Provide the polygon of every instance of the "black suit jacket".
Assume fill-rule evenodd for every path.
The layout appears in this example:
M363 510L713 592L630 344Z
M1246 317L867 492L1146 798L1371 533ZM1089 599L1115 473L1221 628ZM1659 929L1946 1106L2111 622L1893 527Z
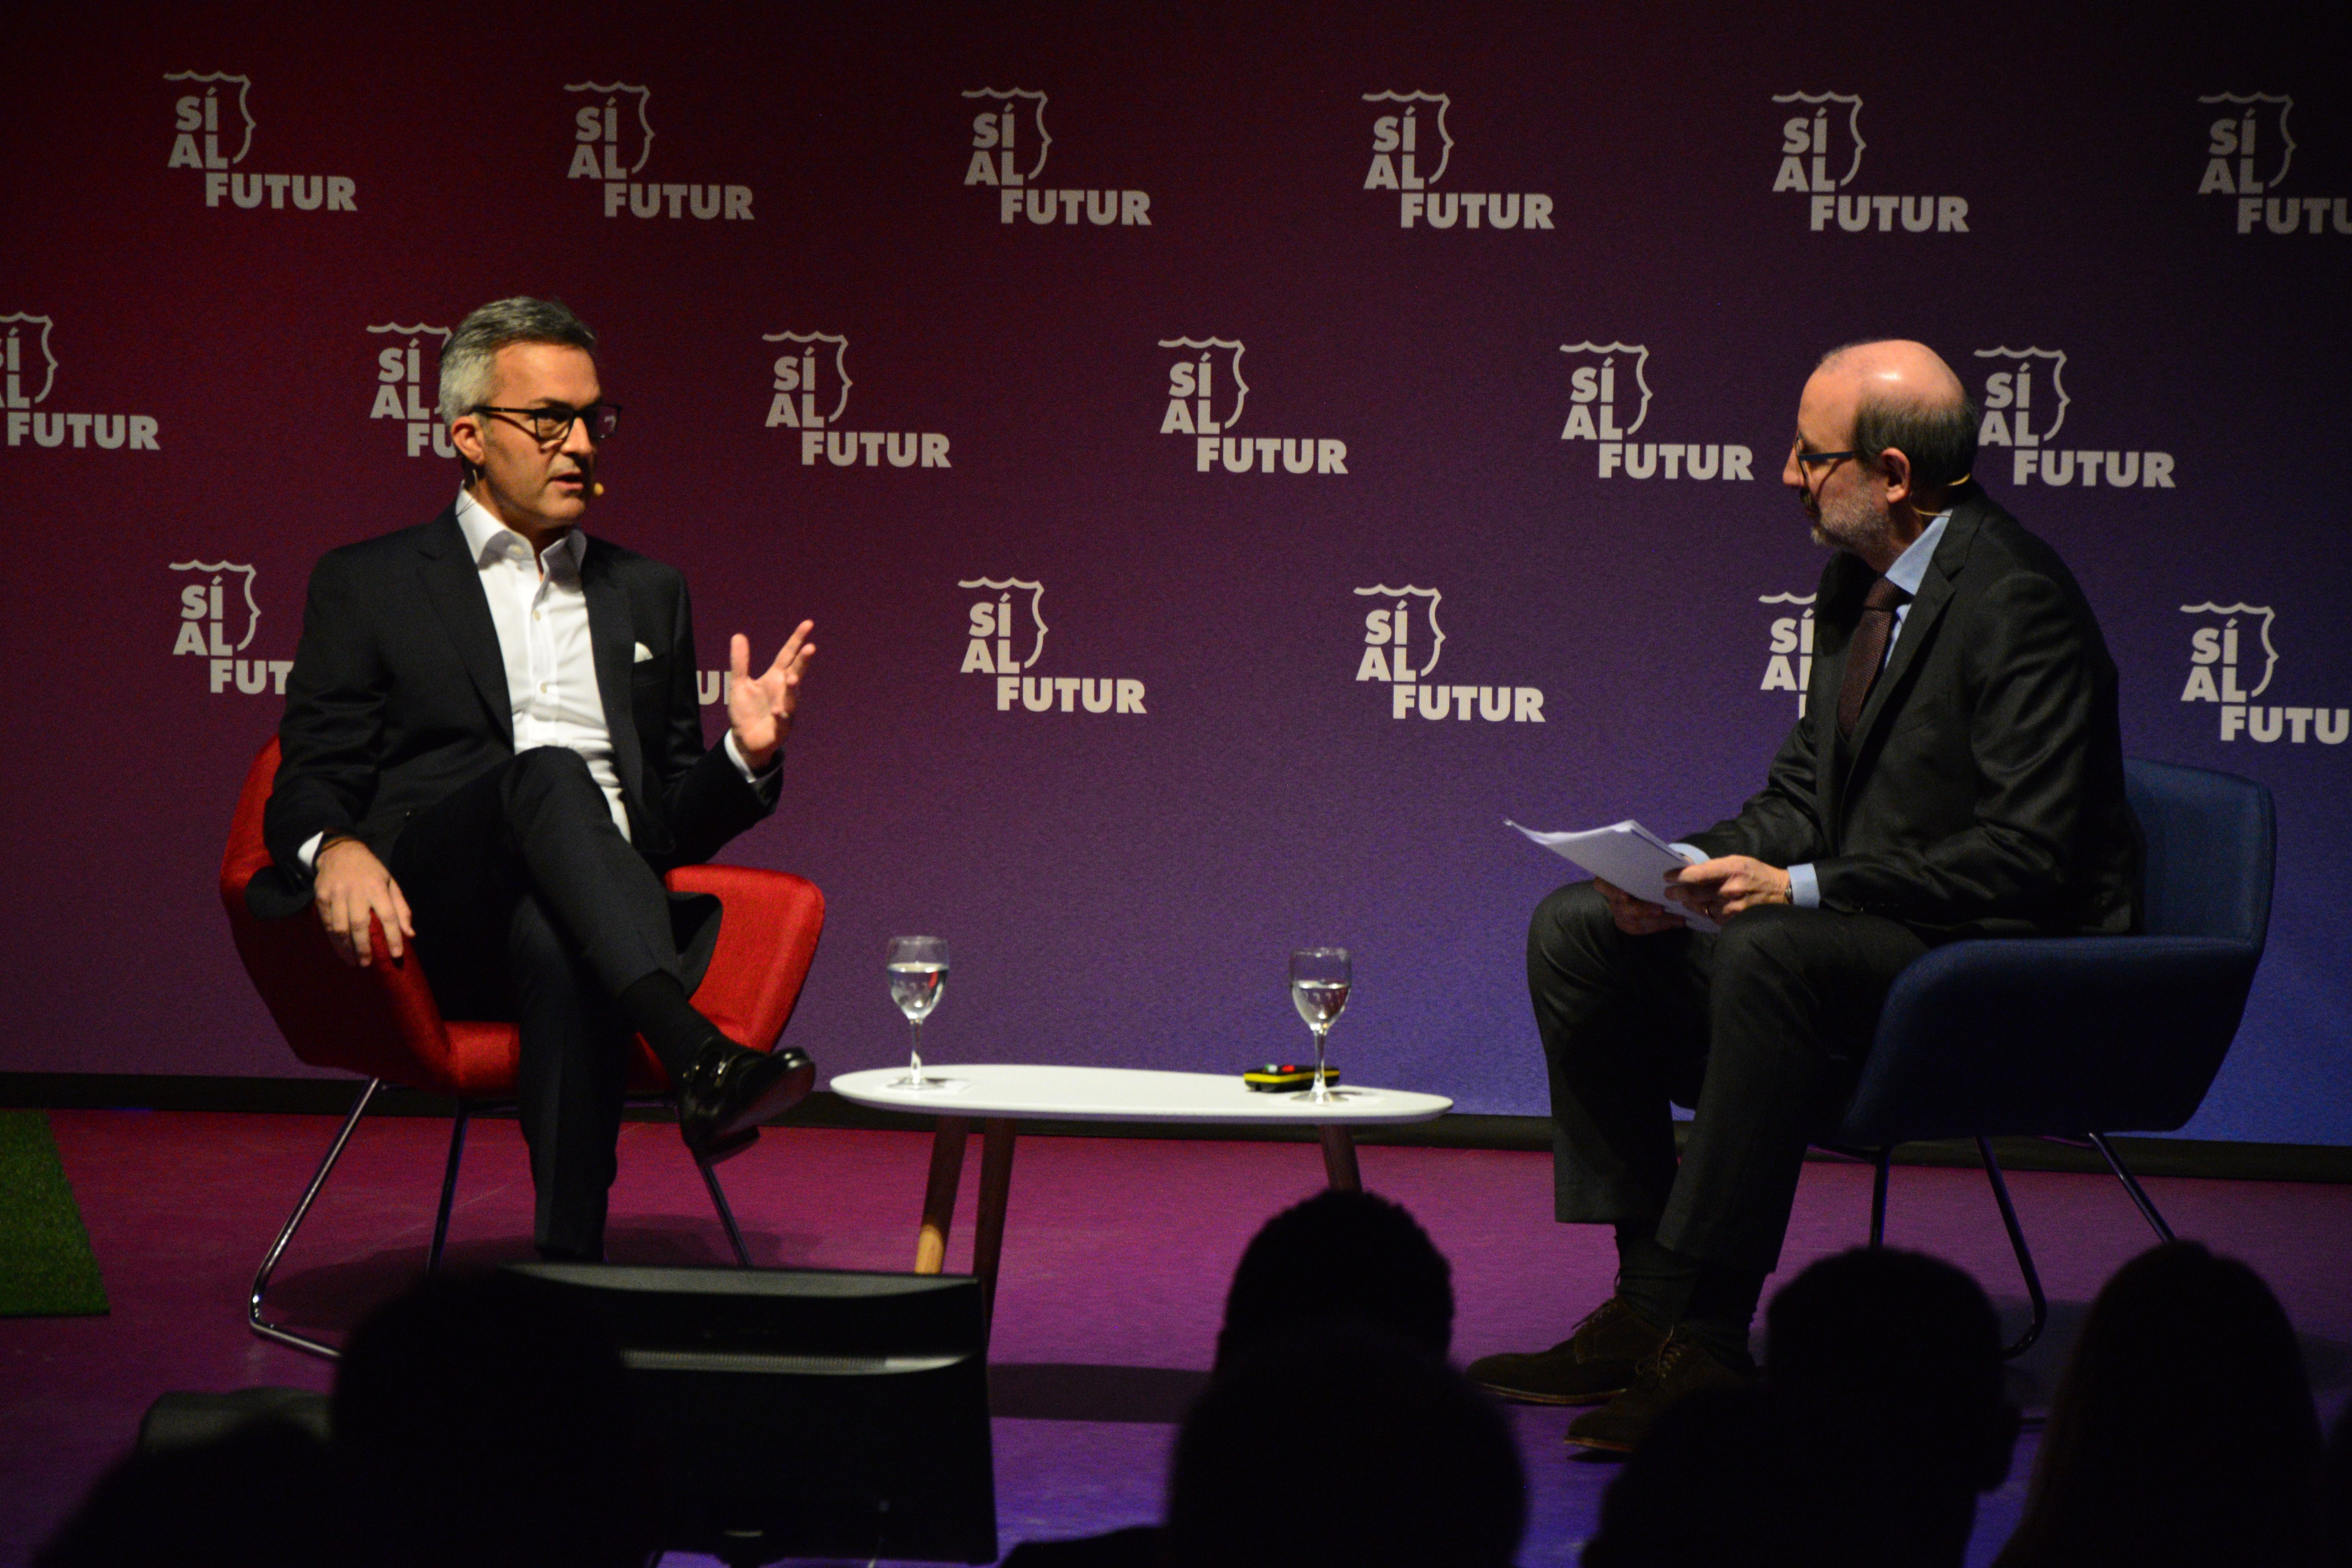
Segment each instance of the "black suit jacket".
M1805 710L1772 763L1766 786L1733 818L1688 839L1712 854L1745 853L1777 866L1811 862L1818 873L1823 908L1889 916L1934 941L1970 936L2127 932L2137 925L2141 841L2124 791L2116 669L2084 595L2054 550L1973 488L1954 509L1896 641L1848 742L1837 735L1836 716L1849 645L1874 572L1857 557L1840 551L1823 571L1815 602L1814 653Z
M257 914L288 914L308 903L310 879L297 852L314 833L353 833L383 860L411 816L514 754L510 705L496 626L453 505L430 523L330 551L313 571L280 727L281 762L263 825L276 875L247 889ZM774 808L773 778L754 788L722 750L703 746L688 597L682 575L669 567L591 536L580 564L597 680L635 844L657 869L701 862Z

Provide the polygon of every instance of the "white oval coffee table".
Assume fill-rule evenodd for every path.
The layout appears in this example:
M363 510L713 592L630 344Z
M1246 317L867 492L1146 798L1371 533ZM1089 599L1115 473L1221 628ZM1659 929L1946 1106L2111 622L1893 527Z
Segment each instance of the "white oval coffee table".
M907 1070L898 1066L842 1074L829 1083L834 1092L855 1103L877 1109L927 1113L938 1118L914 1266L917 1273L939 1273L943 1264L968 1135L974 1122L982 1124L984 1140L973 1268L992 1312L1017 1124L1023 1121L1106 1121L1263 1126L1289 1124L1318 1128L1331 1187L1360 1190L1360 1177L1350 1131L1353 1127L1405 1124L1433 1120L1452 1109L1450 1098L1428 1093L1342 1084L1333 1100L1318 1105L1301 1092L1256 1092L1234 1075L1114 1068L1000 1064L926 1064L926 1076L946 1081L945 1088L922 1090L891 1086Z

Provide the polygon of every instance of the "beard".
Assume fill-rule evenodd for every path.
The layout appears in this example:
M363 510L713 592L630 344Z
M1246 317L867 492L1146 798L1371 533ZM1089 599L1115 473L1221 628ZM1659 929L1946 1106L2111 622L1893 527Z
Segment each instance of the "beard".
M1811 521L1811 538L1815 543L1865 556L1892 543L1895 530L1891 513L1884 504L1864 495L1844 495L1819 502L1808 497L1803 505Z

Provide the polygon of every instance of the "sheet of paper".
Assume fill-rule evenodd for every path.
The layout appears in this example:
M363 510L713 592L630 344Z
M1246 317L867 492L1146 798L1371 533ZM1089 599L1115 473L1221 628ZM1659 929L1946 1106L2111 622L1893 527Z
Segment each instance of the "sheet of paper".
M1693 929L1712 933L1719 929L1717 924L1665 899L1665 875L1692 862L1633 819L1586 831L1545 832L1528 829L1506 818L1506 823L1533 841L1628 893L1661 904L1682 917Z

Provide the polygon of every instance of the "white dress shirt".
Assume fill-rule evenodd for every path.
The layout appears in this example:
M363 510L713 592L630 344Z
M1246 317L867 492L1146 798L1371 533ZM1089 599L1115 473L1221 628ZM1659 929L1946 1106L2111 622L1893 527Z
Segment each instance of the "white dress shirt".
M607 800L612 818L625 838L630 830L596 674L587 605L579 574L587 539L575 527L534 558L529 543L462 488L456 502L456 517L474 560L498 638L508 693L514 748L518 754L536 747L564 746L580 754ZM758 783L730 731L723 744L728 757L748 782ZM313 866L322 833L304 843L299 853L306 867Z

